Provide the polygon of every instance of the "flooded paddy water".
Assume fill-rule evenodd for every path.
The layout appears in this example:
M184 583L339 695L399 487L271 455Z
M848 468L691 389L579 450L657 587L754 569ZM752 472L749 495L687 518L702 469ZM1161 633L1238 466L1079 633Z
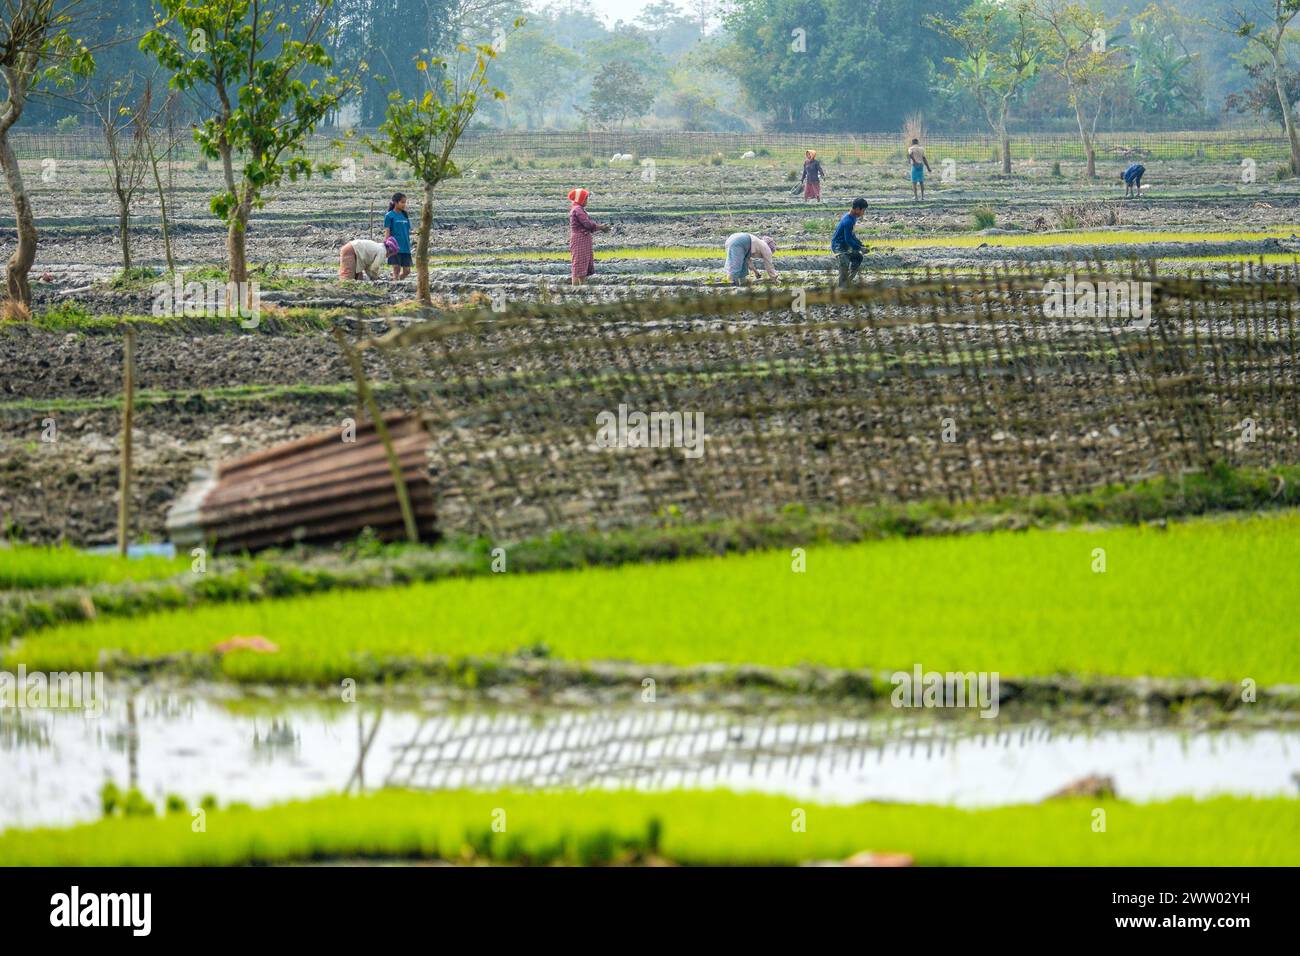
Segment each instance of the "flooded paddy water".
M381 705L295 696L279 699L195 686L130 688L111 685L100 716L92 718L76 710L0 710L0 828L63 825L98 818L101 788L110 781L122 789L133 785L159 806L172 793L194 808L207 796L259 806L296 798L390 786L429 790L456 788L720 788L782 795L824 803L894 801L980 807L1039 801L1085 777L1108 777L1120 798L1138 801L1224 794L1270 796L1295 793L1300 765L1300 727L1283 716L1265 725L1219 727L1042 719L1005 710L995 719L937 717L823 704L742 709L658 702L592 706L526 705L400 697Z

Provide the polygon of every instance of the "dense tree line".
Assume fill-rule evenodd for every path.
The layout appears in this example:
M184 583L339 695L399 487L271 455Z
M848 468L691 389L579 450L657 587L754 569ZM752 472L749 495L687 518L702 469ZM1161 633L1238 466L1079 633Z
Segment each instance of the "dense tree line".
M321 41L336 63L365 67L365 82L325 123L374 127L382 122L391 96L407 97L423 83L414 66L420 58L447 56L453 71L464 71L473 58L457 46L491 42L499 52L489 69L491 82L508 96L483 108L475 122L515 128L622 128L639 125L701 129L884 130L897 128L906 115L922 111L931 126L947 129L998 129L987 113L991 95L1009 129L1078 129L1069 73L1051 66L1052 49L1036 50L1033 68L1008 97L988 71L1006 55L1019 7L1067 10L1076 25L1091 17L1108 28L1104 95L1095 103L1097 128L1144 128L1206 125L1243 114L1286 126L1281 95L1293 99L1300 87L1293 22L1286 26L1275 64L1267 46L1241 33L1242 24L1269 22L1271 9L1295 6L1295 0L931 0L921 7L905 0L680 0L651 0L634 22L606 23L582 0L336 0L328 8L328 35ZM162 14L159 0L83 0L72 32L96 53L99 76L151 75L163 89L169 77L138 45ZM47 95L27 104L25 126L70 125L93 121L93 109L75 98ZM969 42L981 17L1002 45L976 51ZM1034 41L1052 47L1048 31L1038 30Z

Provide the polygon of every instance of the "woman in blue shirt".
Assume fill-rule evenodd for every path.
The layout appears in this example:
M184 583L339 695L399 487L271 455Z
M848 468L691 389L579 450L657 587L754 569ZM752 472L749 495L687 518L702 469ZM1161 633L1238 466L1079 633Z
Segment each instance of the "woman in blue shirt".
M397 245L397 253L388 256L387 261L393 268L394 280L400 280L409 275L412 262L410 239L410 220L406 210L406 195L399 192L394 194L384 220L384 238L392 237Z

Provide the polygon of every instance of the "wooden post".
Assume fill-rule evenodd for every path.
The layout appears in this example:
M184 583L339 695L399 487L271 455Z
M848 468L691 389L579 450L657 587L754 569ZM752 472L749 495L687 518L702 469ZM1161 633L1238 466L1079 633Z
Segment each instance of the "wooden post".
M130 522L130 500L132 469L132 444L135 356L135 329L126 323L123 328L124 332L124 392L121 463L118 511L118 550L120 555L126 556L128 550Z
M375 425L376 431L385 449L399 503L408 540L413 543L419 543L419 534L400 462L396 454L391 438L376 401L365 377L359 353L347 341L339 327L333 329L336 339L347 358L355 379L359 397Z

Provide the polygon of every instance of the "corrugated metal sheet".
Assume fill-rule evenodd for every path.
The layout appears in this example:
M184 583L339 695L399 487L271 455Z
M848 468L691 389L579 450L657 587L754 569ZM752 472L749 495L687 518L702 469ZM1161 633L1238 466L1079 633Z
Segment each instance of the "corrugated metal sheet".
M373 424L358 423L354 441L345 442L337 428L220 463L214 476L200 479L179 498L169 514L167 525L174 543L187 547L208 542L217 551L253 550L296 543L324 543L353 539L367 526L386 541L405 538L402 514L385 451ZM428 469L429 437L416 416L396 412L384 417L404 476L421 539L430 540L435 534L434 504Z

